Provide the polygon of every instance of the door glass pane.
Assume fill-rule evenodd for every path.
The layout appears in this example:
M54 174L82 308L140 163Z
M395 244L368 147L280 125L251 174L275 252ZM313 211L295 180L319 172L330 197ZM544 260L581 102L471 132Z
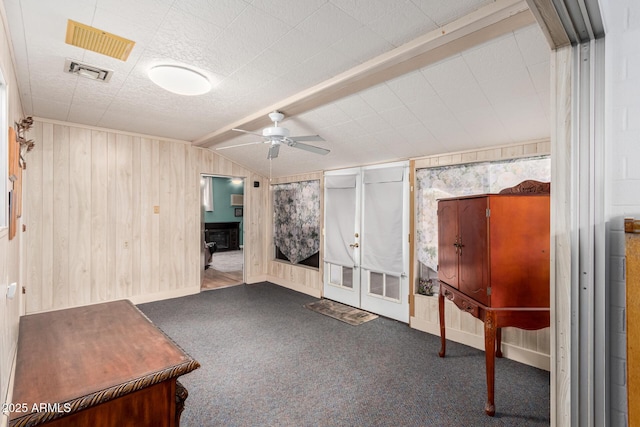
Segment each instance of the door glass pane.
M392 299L399 300L400 298L400 277L394 276L386 275L386 283L385 296Z
M333 265L334 264L329 264L330 268L330 283L332 284L341 285L342 268L341 266Z
M345 268L347 267L341 269L343 274L342 277L342 283L343 287L351 288L352 290L353 286L353 269L351 268Z
M376 295L383 296L384 294L384 274L378 273L370 272L369 292Z

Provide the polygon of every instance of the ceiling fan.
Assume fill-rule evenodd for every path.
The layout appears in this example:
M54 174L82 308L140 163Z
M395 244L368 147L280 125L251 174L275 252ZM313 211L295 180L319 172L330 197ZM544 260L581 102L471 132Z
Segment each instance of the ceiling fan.
M290 147L297 148L317 154L324 155L328 154L330 150L302 143L301 141L326 141L318 135L294 136L289 136L289 129L279 126L279 122L284 118L283 114L276 110L268 115L275 125L262 129L262 133L258 133L236 128L232 129L234 131L260 136L263 140L259 141L216 148L220 150L255 144L269 143L270 147L267 155L267 159L273 159L278 157L280 146L284 144Z

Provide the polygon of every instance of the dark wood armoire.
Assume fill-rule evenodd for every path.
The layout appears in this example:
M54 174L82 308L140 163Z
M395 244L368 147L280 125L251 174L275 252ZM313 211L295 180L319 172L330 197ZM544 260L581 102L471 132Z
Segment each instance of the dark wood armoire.
M441 337L440 356L444 358L446 346L444 298L451 300L457 307L484 322L487 390L488 396L485 410L488 415L495 415L494 394L494 378L495 356L501 357L501 328L509 326L530 330L548 327L550 323L549 303L550 263L550 209L548 193L513 193L509 194L488 194L438 200L438 277L440 281L439 314Z

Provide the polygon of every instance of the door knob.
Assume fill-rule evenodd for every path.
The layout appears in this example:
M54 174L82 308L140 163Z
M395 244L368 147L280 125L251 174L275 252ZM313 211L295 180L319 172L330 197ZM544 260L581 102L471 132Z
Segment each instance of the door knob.
M355 243L348 245L352 248L358 248L359 246L359 244L358 243Z

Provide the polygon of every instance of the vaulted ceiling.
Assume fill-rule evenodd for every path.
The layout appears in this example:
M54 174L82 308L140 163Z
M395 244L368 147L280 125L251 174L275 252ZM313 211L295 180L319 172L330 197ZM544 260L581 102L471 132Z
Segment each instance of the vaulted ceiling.
M27 115L187 141L210 149L256 141L257 137L230 131L234 127L254 131L270 124L267 112L278 109L286 115L282 124L294 135L320 134L326 141L309 143L332 150L326 157L285 146L271 163L267 159L268 143L220 150L220 154L264 175L281 176L545 138L549 137L549 46L523 0L215 0L4 0L15 56L21 98ZM64 43L69 19L133 40L136 44L126 62ZM170 93L151 83L146 71L161 62L194 67L217 84L208 94L190 97ZM108 83L92 80L62 71L68 58L114 71Z

